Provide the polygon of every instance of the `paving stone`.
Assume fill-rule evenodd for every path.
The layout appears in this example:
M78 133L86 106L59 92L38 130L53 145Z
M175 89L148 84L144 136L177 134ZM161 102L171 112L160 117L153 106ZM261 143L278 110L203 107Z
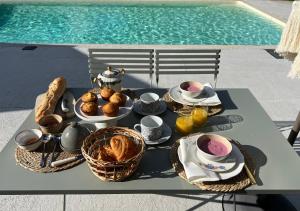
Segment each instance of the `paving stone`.
M108 210L112 211L116 210L141 210L145 211L158 210L164 210L168 211L177 210L196 210L201 209L209 211L217 210L221 210L220 198L213 194L193 195L182 195L172 196L152 194L130 194L126 195L122 194L116 194L112 195L67 195L66 200L66 211L81 211L104 210Z
M61 195L9 195L5 196L1 195L0 198L0 210L3 211L43 211L41 210L48 211L63 211L63 196Z

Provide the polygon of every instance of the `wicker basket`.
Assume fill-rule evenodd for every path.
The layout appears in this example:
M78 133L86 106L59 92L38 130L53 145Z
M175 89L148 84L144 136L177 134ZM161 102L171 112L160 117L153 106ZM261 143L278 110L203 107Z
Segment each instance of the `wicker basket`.
M112 127L108 128L100 129L93 133L88 136L84 141L83 145L81 149L82 153L86 160L90 169L93 173L97 177L104 181L121 181L125 179L133 174L137 168L144 152L145 146L144 139L140 134L133 130L127 128L117 127ZM125 135L136 143L139 149L137 154L133 157L127 160L120 162L115 161L111 162L96 159L98 156L100 146L107 144L109 144L110 138L115 135Z

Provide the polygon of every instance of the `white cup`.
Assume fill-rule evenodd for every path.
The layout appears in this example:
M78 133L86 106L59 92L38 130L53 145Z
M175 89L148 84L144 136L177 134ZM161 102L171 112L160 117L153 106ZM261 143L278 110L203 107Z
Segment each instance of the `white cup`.
M139 124L134 125L134 129L141 133L143 137L147 140L152 141L159 139L161 136L162 135L163 121L160 117L151 115L147 115L149 116L146 116L141 119L141 123ZM137 128L140 127L140 129Z
M158 109L160 105L159 103L159 99L160 99L159 95L155 94L156 93L152 93L148 92L150 93L145 93L140 96L141 106L141 110L144 112L148 113L152 113Z

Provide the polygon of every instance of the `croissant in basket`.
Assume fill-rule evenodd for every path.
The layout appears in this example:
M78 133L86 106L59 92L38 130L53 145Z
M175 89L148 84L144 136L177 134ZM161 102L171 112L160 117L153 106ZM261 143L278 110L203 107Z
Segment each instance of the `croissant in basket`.
M109 145L105 145L100 147L98 156L98 160L108 161L118 161L118 162L127 160L131 158L137 154L138 152L138 148L136 144L127 137L123 135L115 135L110 139L110 143Z
M106 162L111 162L116 161L114 154L113 154L110 146L108 145L103 145L105 146L100 146L99 150L98 159L99 160L108 161Z
M112 137L110 141L110 145L113 153L117 161L124 161L129 159L136 155L138 152L138 150L136 144L132 141L128 139L129 138L123 135L116 135Z

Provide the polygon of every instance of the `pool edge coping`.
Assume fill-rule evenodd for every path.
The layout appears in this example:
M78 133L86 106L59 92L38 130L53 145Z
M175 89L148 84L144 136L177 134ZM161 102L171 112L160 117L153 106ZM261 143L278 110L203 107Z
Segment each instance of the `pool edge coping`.
M85 48L109 48L114 49L112 48L121 49L134 49L138 48L151 49L161 49L159 48L168 49L199 49L203 48L208 49L237 49L241 48L260 49L274 49L278 46L276 45L166 45L148 44L150 45L142 44L67 44L69 43L63 44L38 44L30 43L26 44L18 43L1 43L0 41L0 51L4 48L10 48L18 47L22 48L26 46L48 47L64 47Z
M279 17L274 17L275 15L262 10L253 5L249 4L249 2L245 2L244 0L238 0L240 1L236 1L236 3L258 14L259 15L263 16L263 17L268 19L278 24L282 27L285 27L286 23L285 24L285 20L283 20Z

